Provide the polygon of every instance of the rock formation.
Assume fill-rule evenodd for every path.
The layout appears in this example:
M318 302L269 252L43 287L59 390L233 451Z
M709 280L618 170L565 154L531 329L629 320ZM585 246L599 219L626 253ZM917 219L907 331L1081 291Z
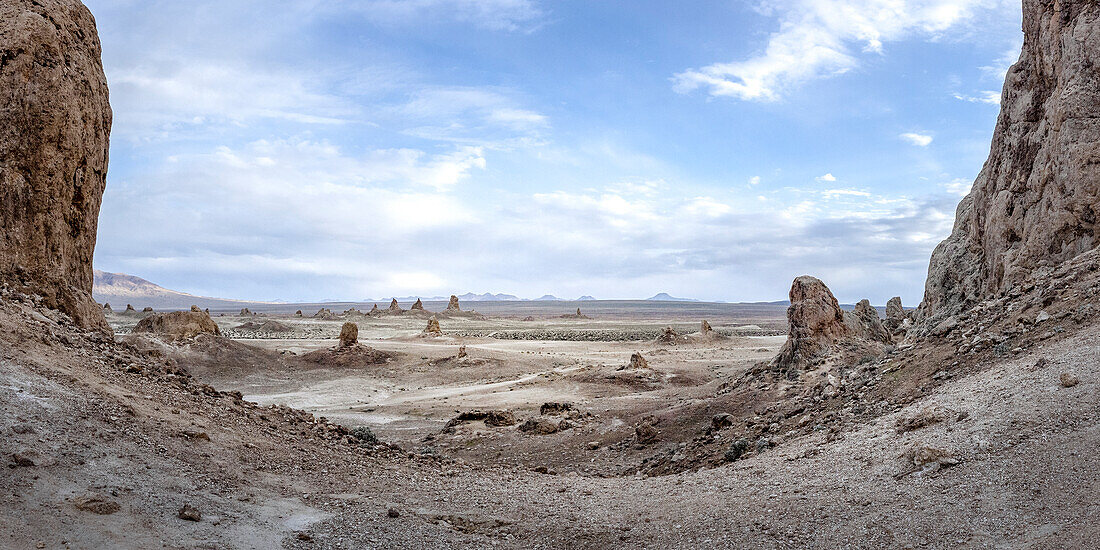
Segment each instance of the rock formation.
M664 328L661 334L656 339L656 344L675 345L686 342L687 338L679 334L670 326Z
M303 311L299 309L295 312L295 316L298 317L302 317L303 315Z
M400 307L396 298L393 298L389 307L387 311L393 314L399 314L405 311Z
M629 368L634 369L643 369L648 368L648 361L639 353L633 353L630 358L629 364Z
M147 306L143 308L142 313L153 313L154 311L153 307Z
M168 313L155 313L139 321L132 333L149 333L168 337L173 340L182 340L192 338L200 334L207 333L220 336L220 331L216 323L205 312L185 311L177 311Z
M243 316L248 315L252 315L252 313L249 308L242 308L239 315Z
M105 303L103 307L104 312L113 312L113 310L109 303Z
M828 356L837 342L848 339L860 344L871 344L871 348L880 348L891 341L891 337L882 324L877 312L866 300L862 300L851 313L843 311L832 293L823 282L813 276L800 276L794 280L789 294L790 302L787 312L789 327L788 339L773 362L779 370L787 372L789 377L795 378L799 369L815 364Z
M132 304L127 304L124 313L130 314L128 313L136 313L136 311Z
M700 335L706 336L713 332L713 330L711 326L707 320L702 320L700 328Z
M410 310L415 311L424 311L424 308L421 299L418 298L415 303L411 306Z
M203 311L196 305L192 305L190 309L190 311L194 312L198 312ZM127 310L131 309L129 305Z
M335 317L335 315L330 309L322 307L313 315L313 318L322 319L329 319Z
M895 296L889 300L886 306L886 318L883 324L888 331L897 339L903 336L910 325L900 297Z
M66 312L79 326L108 329L103 312L92 298L92 262L100 208L108 164L108 144L112 118L95 21L86 7L77 0L5 0L0 7L0 214L0 280L24 292L42 295L44 305Z
M432 317L428 319L427 324L425 328L422 333L424 335L442 335L441 327L436 316L433 315Z
M377 304L373 304L373 306L368 315L376 315L380 313L380 309L379 309Z
M461 311L458 298L454 295L451 295L449 301L446 312L451 313L456 313Z
M345 322L342 327L339 337L339 348L346 348L354 345L358 343L358 332L359 332L357 324L349 322Z
M990 155L967 196L959 203L952 234L935 249L930 262L923 301L916 315L921 334L984 300L1013 287L1033 271L1053 267L1100 244L1100 164L1097 160L1100 149L1100 103L1097 96L1100 84L1100 42L1091 39L1100 27L1100 4L1083 0L1042 1L1025 0L1023 6L1024 45L1020 58L1008 72L1001 97L1002 106L992 141Z

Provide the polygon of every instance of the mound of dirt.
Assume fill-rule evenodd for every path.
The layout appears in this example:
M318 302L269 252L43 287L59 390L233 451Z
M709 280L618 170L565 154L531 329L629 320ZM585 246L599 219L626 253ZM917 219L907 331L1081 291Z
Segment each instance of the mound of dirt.
M302 355L301 360L308 363L326 367L337 367L341 368L352 367L359 367L383 364L391 360L395 355L360 344L354 344L346 347L341 347L335 350L318 350Z
M144 333L153 334L173 340L185 340L204 333L216 335L221 334L217 325L206 312L184 311L177 311L168 313L155 313L140 320L131 332L138 334Z
M232 328L236 331L246 331L260 333L270 333L283 334L293 332L293 328L285 324L275 320L264 320L263 322L252 321L251 320Z

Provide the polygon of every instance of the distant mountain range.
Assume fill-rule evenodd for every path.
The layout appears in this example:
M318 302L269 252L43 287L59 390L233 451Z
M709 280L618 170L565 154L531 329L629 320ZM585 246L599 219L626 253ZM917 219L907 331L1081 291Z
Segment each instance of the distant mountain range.
M645 299L648 301L664 301L687 302L697 302L700 300L685 298L680 298L674 297L666 293L662 292L652 297Z
M229 300L199 296L164 288L140 277L121 273L113 273L93 270L93 298L100 303L110 303L115 310L122 310L128 304L133 304L138 310L148 306L157 309L186 309L193 305L205 308L245 307L249 304L256 304L262 302Z

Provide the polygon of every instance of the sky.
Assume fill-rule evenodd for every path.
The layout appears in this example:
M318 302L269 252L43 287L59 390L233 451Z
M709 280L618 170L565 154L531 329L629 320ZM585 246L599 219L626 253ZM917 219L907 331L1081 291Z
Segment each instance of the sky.
M1000 0L793 0L662 2L639 0L84 0L97 19L114 115L107 188L101 212L95 264L98 269L137 275L169 288L206 296L259 300L311 301L502 292L527 297L643 298L659 293L715 301L783 300L794 276L820 276L843 303L868 298L877 305L898 294L908 306L920 302L931 249L950 232L955 209L987 157L1005 71L1017 59L1022 41L1019 3Z

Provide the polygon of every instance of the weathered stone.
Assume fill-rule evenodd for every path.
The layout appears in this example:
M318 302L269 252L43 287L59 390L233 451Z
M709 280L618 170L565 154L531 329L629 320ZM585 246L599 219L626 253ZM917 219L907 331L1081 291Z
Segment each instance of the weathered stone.
M1059 380L1062 387L1071 387L1076 386L1079 382L1079 378L1075 375L1071 373L1067 372L1063 372L1060 376Z
M857 303L852 313L845 312L845 319L852 336L869 340L887 343L893 341L890 333L885 329L876 309L870 305L869 300L864 299Z
M339 348L344 348L352 346L358 343L358 332L359 332L357 324L349 322L345 322L342 326L339 338Z
M821 280L811 276L801 276L795 279L789 292L790 304L787 311L789 330L788 338L774 363L783 370L804 366L828 350L834 342L851 334L851 329L845 322L844 313L834 296Z
M399 305L395 297L391 302L390 306L388 308L388 312L393 313L403 313L404 311Z
M648 361L639 353L633 353L630 358L629 366L633 369L641 369L648 368Z
M6 0L0 4L0 228L0 280L24 293L41 295L44 305L66 312L79 326L109 329L101 309L92 298L93 269L92 265L98 218L108 168L108 144L112 118L95 21L87 8L78 0Z
M451 294L449 301L446 311L450 313L461 312L460 308L459 303L457 296Z
M989 155L968 196L959 203L952 234L935 249L929 267L924 299L918 310L918 325L923 332L1020 282L1038 267L1057 265L1100 244L1100 163L1095 161L1100 150L1100 41L1088 39L1100 31L1100 5L1089 0L1023 1L1024 44L1020 60L1008 71L1001 98L1002 104Z
M705 336L713 332L713 330L711 326L707 320L702 320L700 328L700 333Z
M442 333L440 325L437 317L433 315L432 317L428 319L427 324L424 330L423 329L423 334L428 335L441 335Z
M190 311L195 312L201 312L202 310L196 305L192 305L190 309ZM131 308L128 304L127 308L128 312Z
M410 310L415 311L424 311L424 308L421 299L418 298L415 303L411 306Z

